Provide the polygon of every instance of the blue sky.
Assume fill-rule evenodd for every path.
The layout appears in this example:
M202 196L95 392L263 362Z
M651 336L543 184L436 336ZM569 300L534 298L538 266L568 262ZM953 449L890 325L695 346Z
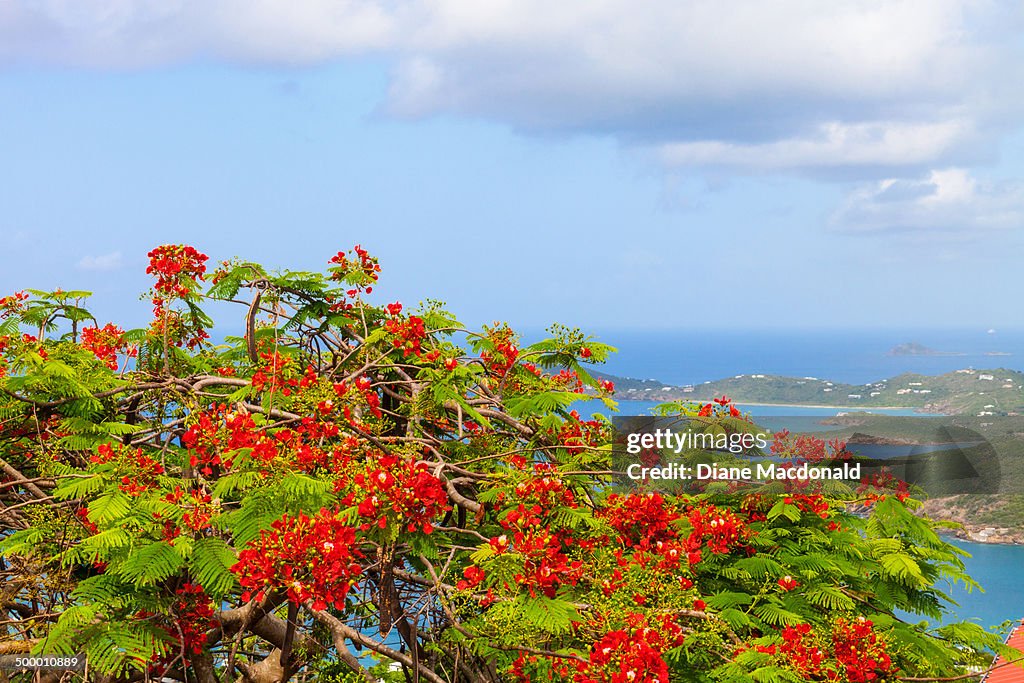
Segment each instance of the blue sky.
M1020 92L1024 14L1014 2L662 2L582 2L414 0L379 2L167 2L11 0L0 7L0 208L0 294L26 287L92 288L99 317L142 324L145 252L161 242L189 242L217 259L238 256L281 267L320 268L335 251L360 243L382 259L382 297L389 300L443 299L468 324L504 319L528 328L556 321L593 328L908 327L1019 327L1024 220L1024 93Z

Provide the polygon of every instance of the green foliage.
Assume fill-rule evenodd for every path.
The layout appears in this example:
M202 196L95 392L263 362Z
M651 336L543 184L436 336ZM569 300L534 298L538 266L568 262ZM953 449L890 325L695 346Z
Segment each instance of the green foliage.
M220 538L207 538L196 541L189 564L192 573L196 580L210 596L219 599L233 592L238 590L238 578L229 570L237 561L237 555L230 545Z

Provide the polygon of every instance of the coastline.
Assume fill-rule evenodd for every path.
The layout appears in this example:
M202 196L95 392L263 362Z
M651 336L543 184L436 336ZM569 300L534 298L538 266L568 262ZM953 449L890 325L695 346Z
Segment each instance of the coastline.
M921 413L927 415L950 415L956 413L940 413L920 407L910 406L849 406L845 405L792 403L760 402L737 400L735 405L741 405L771 407L780 407L849 410L861 412L869 412L873 410L912 410L916 413ZM639 402L659 402L650 399L632 398L615 399L620 403ZM698 403L707 403L714 399L688 398L684 401Z
M1024 546L1024 539L1018 535L1004 535L994 534L990 535L983 533L989 529L1000 530L989 527L980 527L980 525L966 525L960 529L940 529L935 531L941 536L951 538L962 542L983 545L995 545L1013 547Z

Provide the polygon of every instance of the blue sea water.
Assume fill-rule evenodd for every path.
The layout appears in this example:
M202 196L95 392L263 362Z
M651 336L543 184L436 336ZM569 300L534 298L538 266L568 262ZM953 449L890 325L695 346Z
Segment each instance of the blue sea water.
M750 404L737 404L738 408L754 417L783 418L809 418L834 416L838 414L850 412L850 408L816 406L801 406ZM660 403L656 401L620 401L618 407L618 415L648 415ZM918 412L911 408L871 408L866 410L873 413L901 416L928 416L933 414ZM605 408L601 402L595 399L578 403L577 408L581 414L599 413L611 416L612 412ZM829 428L809 420L808 427L813 424L816 429L825 430Z
M612 374L640 379L657 379L673 384L688 384L753 373L816 377L834 381L861 384L891 377L902 373L941 374L965 367L1024 369L1024 330L981 330L893 330L860 332L820 330L796 332L768 331L682 331L660 332L625 330L601 330L594 333L598 340L616 347L618 351L603 369ZM889 353L896 345L916 342L945 355L900 356Z
M951 609L950 620L969 620L989 628L1007 620L1019 620L1024 618L1024 586L1021 581L1020 567L1024 561L1024 546L985 544L954 540L950 541L972 555L965 560L968 572L982 586L983 592L976 590L969 592L961 585L954 586L947 592L960 605Z

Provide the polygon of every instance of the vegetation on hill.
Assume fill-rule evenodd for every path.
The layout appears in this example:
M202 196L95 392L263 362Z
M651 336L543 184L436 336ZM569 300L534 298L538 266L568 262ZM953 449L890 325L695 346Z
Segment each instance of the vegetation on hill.
M686 400L707 401L716 396L727 395L742 403L760 403L794 405L815 405L858 408L887 407L915 408L927 412L954 414L975 414L984 413L992 415L1024 414L1024 372L999 368L986 370L964 369L936 376L907 373L888 379L861 385L848 384L810 377L798 378L773 375L748 374L686 386L674 386L651 379L639 380L609 376L619 389L619 400L650 400L657 401Z

